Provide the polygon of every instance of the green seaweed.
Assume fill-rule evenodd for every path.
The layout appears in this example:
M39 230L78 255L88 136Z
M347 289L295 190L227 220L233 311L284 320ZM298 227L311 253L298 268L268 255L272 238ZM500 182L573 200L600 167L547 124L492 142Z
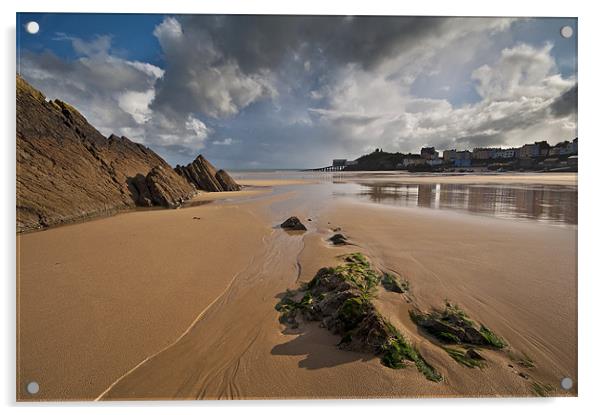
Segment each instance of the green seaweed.
M479 331L487 341L489 345L490 345L496 348L504 348L506 345L505 341L490 330L485 326L481 324L481 327Z
M442 347L448 354L452 358L459 363L470 368L477 368L475 367L481 368L485 366L485 361L469 357L465 351L452 348Z
M419 372L420 372L429 380L436 382L440 382L443 378L432 366L428 364L417 350L411 345L410 345L402 335L399 334L394 337L390 338L383 347L383 355L381 359L382 364L390 368L397 369L406 367L406 361L413 361Z
M553 386L549 384L545 384L535 381L531 384L531 389L533 393L537 396L542 397L548 397L554 390Z
M414 323L423 328L442 342L447 343L480 345L481 346L485 345L500 349L506 347L506 342L483 324L478 325L472 320L468 316L459 306L446 302L443 310L434 310L429 313L423 313L418 310L409 310L410 318Z
M389 291L400 293L404 293L409 291L409 282L406 280L401 280L397 277L393 275L388 273L383 273L381 280L381 284Z
M405 338L393 324L385 320L385 325L394 335L390 337L383 347L381 362L384 366L395 369L398 369L406 367L405 361L412 361L420 372L429 380L436 382L440 382L443 378L436 370L436 369L426 362L422 356L416 348L409 344Z

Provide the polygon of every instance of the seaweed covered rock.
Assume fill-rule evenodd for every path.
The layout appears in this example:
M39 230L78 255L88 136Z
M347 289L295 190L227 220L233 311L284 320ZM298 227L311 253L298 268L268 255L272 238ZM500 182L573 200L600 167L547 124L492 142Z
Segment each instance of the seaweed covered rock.
M320 321L325 328L341 336L340 349L371 353L381 357L382 364L395 369L404 367L411 362L430 380L439 382L442 378L435 369L426 362L419 353L404 337L400 332L377 311L372 301L381 277L370 265L368 261L362 254L355 253L344 257L344 263L336 267L324 268L320 269L312 280L297 291L288 291L276 306L277 310L281 312L280 322L292 328L299 328L299 318L309 321Z
M401 280L396 276L389 273L385 273L381 279L381 283L386 290L399 293L406 293L409 289L409 282L405 280Z
M307 230L307 229L303 223L301 222L299 218L295 216L291 216L280 225L280 227L289 230L299 230L303 231Z
M445 343L450 343L480 346L490 346L496 348L503 348L505 345L505 341L496 335L484 325L479 326L467 316L465 312L457 306L447 302L442 310L434 310L430 313L423 313L417 310L411 311L410 316L414 322L441 341Z

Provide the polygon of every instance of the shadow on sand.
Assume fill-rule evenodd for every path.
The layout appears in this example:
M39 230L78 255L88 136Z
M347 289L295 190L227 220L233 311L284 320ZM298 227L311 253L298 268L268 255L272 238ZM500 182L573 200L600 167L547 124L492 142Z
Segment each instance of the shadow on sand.
M302 322L298 329L292 329L286 328L282 333L287 336L295 336L290 341L274 346L271 351L271 355L282 356L306 356L304 360L299 361L298 367L311 370L325 368L329 368L357 361L368 361L377 357L369 354L342 350L337 347L340 337L331 333L325 328L320 327L320 323L316 322Z

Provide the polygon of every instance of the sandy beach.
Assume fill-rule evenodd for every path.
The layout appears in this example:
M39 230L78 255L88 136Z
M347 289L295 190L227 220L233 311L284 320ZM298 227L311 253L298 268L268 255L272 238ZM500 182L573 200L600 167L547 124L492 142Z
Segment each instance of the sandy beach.
M333 185L318 184L312 179L277 178L238 180L242 185L266 187L261 191L251 187L213 201L210 196L199 196L200 205L173 210L152 210L133 212L19 236L18 281L19 332L18 343L18 399L27 400L23 385L34 378L42 387L36 399L233 399L453 396L533 396L533 384L554 385L553 395L576 395L577 388L565 393L556 386L564 375L577 379L577 225L527 220L518 221L458 211L387 206L346 197L333 197ZM274 306L285 291L311 279L319 268L339 263L342 253L363 252L377 270L392 272L408 280L411 288L407 298L379 289L376 305L443 375L443 382L429 382L412 366L397 370L387 368L373 355L339 350L336 346L340 339L315 323L306 323L293 333L280 323ZM425 311L451 300L504 338L510 346L505 351L483 350L488 365L481 370L461 366L410 321L408 301ZM533 174L394 178L405 183L542 184L553 186L576 186L575 174ZM295 214L308 226L308 233L286 232L276 225ZM338 226L352 244L336 248L326 241ZM527 357L534 362L534 368L521 369L516 360ZM382 175L362 174L359 180L382 180Z

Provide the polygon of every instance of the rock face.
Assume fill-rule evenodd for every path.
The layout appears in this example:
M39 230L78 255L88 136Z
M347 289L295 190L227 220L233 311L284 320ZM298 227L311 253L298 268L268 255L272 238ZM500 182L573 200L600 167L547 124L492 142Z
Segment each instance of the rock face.
M176 166L175 171L193 185L196 189L209 192L232 191L238 191L241 187L223 170L217 171L215 167L200 154L194 161L186 166Z
M156 166L145 176L140 174L131 179L130 183L133 197L137 205L142 206L160 206L172 208L179 206L187 199L193 195L194 191L191 185L185 181L170 168L167 169L161 166Z
M17 130L16 134L17 166L16 197L17 231L21 232L100 215L104 215L136 206L161 206L174 207L194 194L198 188L210 188L214 191L225 190L220 181L234 188L235 182L224 172L216 176L215 169L202 157L197 157L213 170L212 180L187 181L153 151L124 137L111 136L107 139L91 125L75 108L59 100L51 101L17 75L16 87Z

